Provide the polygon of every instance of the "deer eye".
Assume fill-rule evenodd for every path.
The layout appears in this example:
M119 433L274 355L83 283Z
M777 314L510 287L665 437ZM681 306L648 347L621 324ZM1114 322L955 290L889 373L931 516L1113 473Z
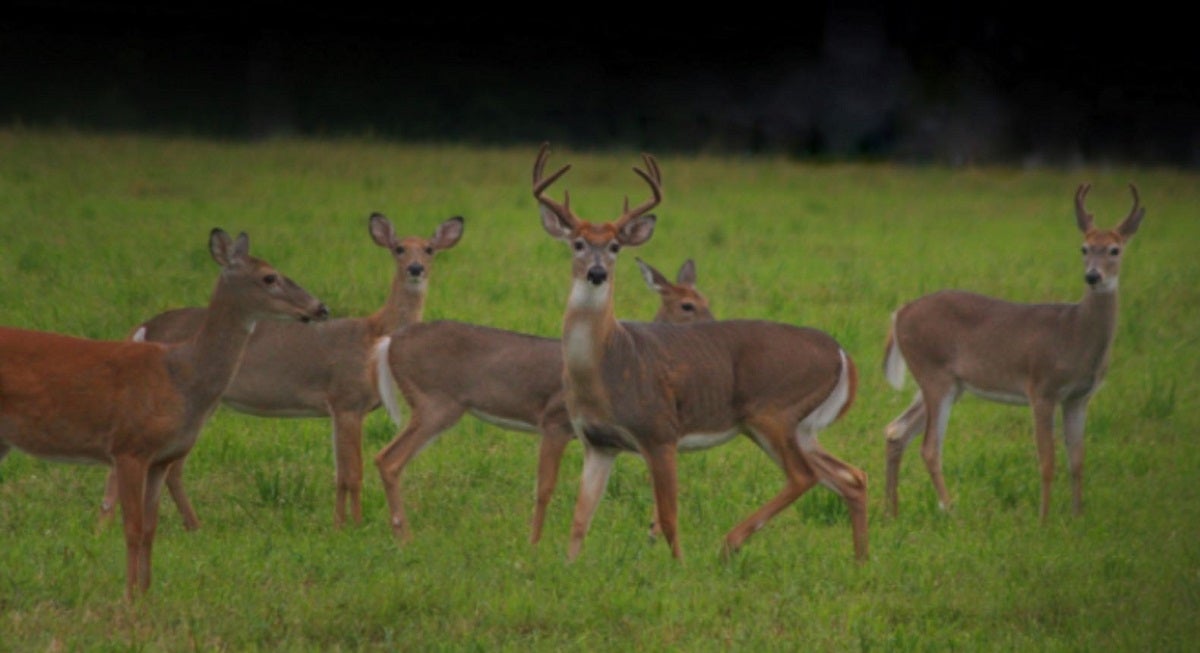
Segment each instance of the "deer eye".
M405 251L403 246L397 246L393 249L395 253L400 255L404 254L404 250Z
M612 243L609 247L609 251L613 254L617 254L620 250L620 245L617 243Z
M689 302L681 304L681 308L687 312L695 312L695 305Z
M1088 253L1088 249L1086 245L1081 247L1081 253L1085 255Z
M583 250L585 246L584 242L581 240L577 240L573 242L573 246L574 250L578 252Z
M1115 246L1111 248L1110 247L1109 253L1110 255L1115 256L1119 254L1120 252L1120 248Z
M262 279L265 284L270 285L274 285L278 280L278 276L275 274L267 274Z
M433 255L434 249L430 246L426 246L424 252L428 255Z

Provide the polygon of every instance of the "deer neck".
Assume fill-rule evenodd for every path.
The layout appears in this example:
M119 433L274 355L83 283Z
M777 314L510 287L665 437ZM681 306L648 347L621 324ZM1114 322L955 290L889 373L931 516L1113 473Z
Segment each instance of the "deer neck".
M401 327L421 321L427 289L428 280L423 278L413 283L407 274L398 273L393 280L387 302L369 318L372 334L376 336L386 335Z
M612 282L606 283L598 288L583 280L577 280L573 283L563 328L564 378L570 401L584 414L609 414L608 396L603 384L603 368L608 351L614 338L625 331L616 320L613 309Z
M169 366L176 383L194 406L203 412L215 404L228 387L239 367L244 349L255 327L255 318L233 305L223 294L223 284L219 282L200 330L194 337L172 348L167 355Z

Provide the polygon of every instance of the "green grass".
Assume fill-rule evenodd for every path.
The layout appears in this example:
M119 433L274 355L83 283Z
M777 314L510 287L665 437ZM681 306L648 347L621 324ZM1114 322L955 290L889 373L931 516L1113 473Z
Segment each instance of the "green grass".
M166 498L154 551L152 591L131 607L123 602L124 550L120 527L95 528L106 469L47 463L14 451L0 465L0 650L823 650L1189 650L1200 635L1199 394L1200 259L1190 253L1197 240L1200 174L1160 168L914 168L889 165L807 164L788 159L660 158L666 194L653 240L618 262L617 314L649 320L657 300L640 282L634 254L665 271L695 257L700 285L719 317L759 317L821 327L839 338L861 368L860 395L849 414L821 435L826 449L869 472L871 561L855 564L845 508L832 492L817 487L769 524L729 563L717 556L724 533L779 490L783 476L746 440L679 459L682 565L645 537L651 502L644 464L629 455L619 460L580 559L567 565L564 554L580 465L579 446L569 448L540 547L528 547L536 440L466 419L415 459L403 480L415 541L401 548L392 539L382 490L370 459L395 432L381 411L366 422L364 524L338 531L332 527L333 469L328 420L266 420L219 409L189 459L185 479L204 527L188 534ZM557 336L569 281L569 254L541 230L528 182L536 148L478 149L455 145L397 145L367 141L241 143L9 130L0 135L0 301L9 325L115 340L161 309L206 302L218 270L206 251L211 227L250 233L251 249L326 301L336 315L365 315L382 302L393 269L366 234L367 215L380 210L404 233L425 235L451 214L467 218L463 242L437 258L425 318L451 318ZM1092 404L1087 427L1086 515L1073 519L1061 445L1050 522L1038 524L1039 483L1028 410L964 398L951 419L943 465L956 510L940 512L915 445L904 460L898 519L883 516L884 426L907 405L911 391L893 392L879 372L889 313L906 300L942 287L960 287L1020 301L1075 301L1084 291L1071 201L1076 185L1092 182L1089 207L1106 227L1129 212L1128 181L1137 182L1148 213L1123 265L1121 318L1108 379ZM555 142L550 165L574 164L563 182L580 216L611 220L626 193L639 202L646 187L629 169L641 161L634 151L580 152Z

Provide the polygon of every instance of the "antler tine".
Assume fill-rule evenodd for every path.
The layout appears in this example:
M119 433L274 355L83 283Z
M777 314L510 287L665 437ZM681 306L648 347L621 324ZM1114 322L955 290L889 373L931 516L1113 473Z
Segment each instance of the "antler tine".
M569 210L569 195L564 191L564 203L559 203L549 198L544 196L544 191L562 176L571 168L570 164L565 165L556 172L548 177L544 177L544 168L549 156L549 142L544 142L540 148L533 169L533 195L540 203L551 210L566 222L573 224L579 222Z
M1140 203L1140 198L1138 190L1135 184L1131 183L1130 182L1129 186L1133 196L1133 205L1130 212L1130 216L1132 216L1139 211Z
M661 173L656 161L650 154L643 154L643 159L650 173L634 166L633 171L645 180L652 190L652 198L635 208L631 211L628 206L628 198L626 196L623 214L615 224L619 228L629 221L642 215L649 211L659 204L662 200L661 179Z

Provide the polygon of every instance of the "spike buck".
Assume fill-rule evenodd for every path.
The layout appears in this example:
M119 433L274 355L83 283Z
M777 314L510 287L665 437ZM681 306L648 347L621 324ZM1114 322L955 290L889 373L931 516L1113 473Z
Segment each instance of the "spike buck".
M1041 476L1040 520L1048 518L1055 465L1054 412L1061 405L1063 432L1073 490L1073 512L1081 515L1083 508L1084 425L1088 403L1106 375L1116 326L1118 274L1124 249L1145 215L1135 186L1131 185L1134 201L1129 215L1114 229L1098 229L1084 205L1090 185L1080 185L1075 196L1076 223L1085 238L1082 248L1086 287L1082 301L1074 304L1031 304L1013 303L963 291L941 291L912 301L894 313L885 349L884 372L891 385L901 389L907 367L919 388L911 405L886 427L887 455L886 491L889 514L897 514L899 468L904 449L918 432L925 432L921 453L943 510L951 505L942 474L941 457L945 432L953 404L965 391L992 401L1031 405Z
M168 466L187 455L237 369L246 344L259 319L278 318L304 322L326 318L326 306L265 262L250 256L247 235L232 239L223 231L215 228L210 235L210 252L222 269L201 327L189 340L173 344L98 341L14 328L0 328L0 459L13 448L48 460L108 464L114 468L123 521L127 563L126 598L150 588L151 550L157 526L159 493Z
M240 412L263 417L328 417L332 418L336 493L333 523L340 528L348 519L361 522L362 436L364 418L382 404L375 383L374 358L378 343L385 343L396 328L421 321L434 255L457 244L465 226L460 216L441 222L430 239L416 236L398 237L389 219L375 212L367 222L374 243L390 252L396 265L390 292L384 305L368 317L334 319L312 327L284 322L265 322L255 331L247 345L243 365L222 398L224 404ZM192 336L204 322L206 309L194 307L172 310L155 316L135 329L133 338L159 342L177 342ZM182 484L182 457L168 472L166 484L189 530L200 525ZM115 504L115 477L110 475L101 509L101 520L108 519Z
M400 491L400 476L409 462L425 447L468 414L505 429L540 433L534 512L531 524L530 542L535 545L541 538L546 511L555 487L563 453L574 435L562 395L562 346L559 340L452 321L438 321L411 325L396 332L385 352L377 356L380 393L394 421L402 423L401 409L395 398L398 388L412 413L406 427L374 458L387 496L394 535L405 543L412 538ZM679 323L713 319L707 300L695 287L695 265L690 259L684 263L674 284L651 266L639 261L649 287L660 295L661 303L655 320Z
M710 448L745 433L784 470L785 488L725 535L723 552L726 556L739 549L748 537L819 482L841 495L849 509L856 557L868 557L866 474L829 454L817 442L817 433L845 413L855 397L857 377L851 358L831 336L815 329L757 320L726 320L682 325L620 322L614 316L614 273L619 249L643 245L652 235L657 219L649 212L662 201L661 176L656 159L644 154L645 169L633 169L650 187L652 197L631 210L627 198L622 215L612 222L588 222L571 212L567 193L561 203L544 195L547 188L569 170L569 165L548 176L543 173L549 152L543 144L533 167L533 194L539 203L543 228L551 236L566 243L573 251L572 280L563 323L563 380L566 405L574 431L584 445L584 463L568 548L568 559L576 559L618 453L639 453L647 463L653 485L658 525L675 558L682 557L677 532L677 452Z

